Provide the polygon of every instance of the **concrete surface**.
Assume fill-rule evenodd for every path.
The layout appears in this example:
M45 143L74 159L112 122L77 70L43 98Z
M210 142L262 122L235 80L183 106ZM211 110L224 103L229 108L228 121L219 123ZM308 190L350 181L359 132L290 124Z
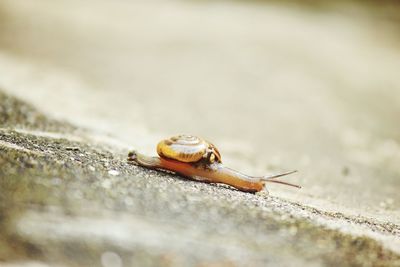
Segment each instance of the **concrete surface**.
M396 20L385 20L369 9L350 4L322 9L312 9L291 5L231 2L85 1L41 1L3 1L0 5L0 74L1 101L1 164L3 236L1 260L15 264L46 264L63 266L102 265L203 266L298 265L399 265L400 242L399 179L400 152L398 119L400 114L399 76L400 60ZM226 164L251 174L260 174L299 169L299 175L290 178L303 185L302 191L271 184L269 191L254 195L241 193L225 187L201 184L127 165L124 158L131 147L152 155L158 139L177 133L189 133L206 137L218 146Z

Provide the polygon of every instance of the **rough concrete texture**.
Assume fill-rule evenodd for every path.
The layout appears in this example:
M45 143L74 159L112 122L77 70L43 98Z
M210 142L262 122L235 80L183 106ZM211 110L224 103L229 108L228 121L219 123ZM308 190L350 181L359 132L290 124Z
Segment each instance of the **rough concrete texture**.
M188 181L177 176L144 169L127 163L125 154L92 142L88 136L71 132L70 136L53 133L56 124L35 111L29 106L10 97L2 95L2 110L28 111L29 115L41 119L36 121L17 120L16 126L30 129L1 128L0 186L1 190L1 223L0 260L5 261L16 261L17 266L28 260L42 261L51 266L118 266L119 262L129 266L259 266L267 264L286 266L318 266L357 265L384 266L400 264L400 256L385 248L374 239L363 236L357 236L330 229L317 221L333 222L372 232L379 236L388 237L400 234L400 227L392 224L378 224L372 220L347 217L342 214L325 213L263 193L254 195L237 191L227 187ZM1 115L3 121L10 116L4 111ZM53 132L46 131L46 122ZM35 126L39 126L42 131L35 131Z
M286 6L270 3L150 1L143 2L113 1L41 1L4 0L0 5L0 266L365 266L400 266L400 232L399 189L400 141L398 119L400 115L399 81L400 55L398 45L397 20L392 8L367 8L348 3L310 9L291 4ZM265 191L255 194L239 192L227 186L198 183L175 175L148 170L126 163L127 152L133 147L145 153L154 154L154 146L160 138L177 133L190 133L206 137L218 146L227 165L252 174L264 174L293 169L301 171L291 181L302 184L304 189L298 190L272 185Z

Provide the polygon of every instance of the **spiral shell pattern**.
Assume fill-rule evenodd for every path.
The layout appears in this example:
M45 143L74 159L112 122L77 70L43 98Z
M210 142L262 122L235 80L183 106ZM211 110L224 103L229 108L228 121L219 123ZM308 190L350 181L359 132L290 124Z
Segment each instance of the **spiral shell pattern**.
M196 162L203 160L207 160L211 162L217 161L220 162L220 155L218 151L215 146L208 142L202 139L195 136L189 135L179 135L160 141L157 146L157 154L161 157L172 159L183 162L191 163Z

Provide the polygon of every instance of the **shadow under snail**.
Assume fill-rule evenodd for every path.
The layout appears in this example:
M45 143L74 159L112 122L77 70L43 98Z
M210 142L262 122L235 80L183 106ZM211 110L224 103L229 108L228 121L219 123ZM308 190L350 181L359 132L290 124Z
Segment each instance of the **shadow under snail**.
M160 157L151 157L143 155L135 151L129 152L128 157L128 161L137 163L138 165L153 169L165 170L174 172L191 179L198 181L212 183L223 183L234 187L239 190L247 192L257 192L262 190L265 186L265 182L278 183L295 187L300 188L300 186L282 181L276 179L276 178L291 174L297 171L292 171L270 176L249 176L224 166L221 160L221 156L218 150L213 144L195 136L187 135L179 135L160 141L157 146L157 152Z

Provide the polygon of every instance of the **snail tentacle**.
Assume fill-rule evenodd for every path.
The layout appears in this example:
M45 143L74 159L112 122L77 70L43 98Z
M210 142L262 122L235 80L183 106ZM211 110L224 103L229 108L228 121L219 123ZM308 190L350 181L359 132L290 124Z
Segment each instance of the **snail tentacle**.
M263 176L262 179L265 180L265 181L274 179L280 177L285 176L298 172L297 170L292 170L294 171L283 172L285 173L280 173L275 175L269 176Z
M301 186L291 183L285 182L280 180L276 180L276 178L292 174L297 172L297 170L293 170L295 171L290 171L274 175L270 176L265 176L261 177L261 180L266 181L264 182L277 183L282 184L298 188L301 188Z

